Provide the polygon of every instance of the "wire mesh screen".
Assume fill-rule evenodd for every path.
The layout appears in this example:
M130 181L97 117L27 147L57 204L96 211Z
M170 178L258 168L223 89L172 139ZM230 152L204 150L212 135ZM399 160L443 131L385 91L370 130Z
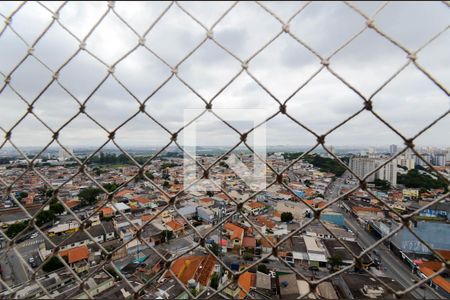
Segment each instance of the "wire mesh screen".
M1 100L7 97L22 105L10 123L0 121L3 134L0 150L11 146L22 158L22 167L15 169L3 169L0 178L3 199L10 199L15 209L9 213L25 214L24 220L12 220L2 230L3 241L2 258L3 274L1 281L3 297L83 298L114 297L172 298L183 294L190 298L269 298L275 294L308 298L315 296L324 297L324 284L336 285L343 275L359 270L358 278L369 276L388 293L398 297L421 294L419 287L433 282L448 270L449 264L441 253L414 230L414 222L421 212L448 199L449 179L415 148L416 139L448 119L449 111L447 86L420 62L421 54L447 34L448 22L420 44L409 47L377 24L377 19L392 3L377 3L369 13L354 2L342 2L341 7L358 20L348 34L326 54L292 28L293 24L305 19L315 25L309 14L314 3L283 3L283 14L270 2L241 3L237 2L221 3L221 10L204 20L185 2L161 2L157 8L138 7L136 15L148 15L144 26L126 12L132 5L112 2L98 2L89 19L81 20L74 26L77 16L70 12L86 9L79 3L16 2L2 3L0 41L4 51L16 56L1 68L0 108L7 107ZM265 159L268 182L266 187L237 197L231 185L225 186L211 182L217 192L195 196L190 190L201 180L213 177L231 153L240 147L260 159L248 140L255 129L275 119L295 124L293 131L303 131L314 139L314 145L280 167ZM446 102L440 113L417 132L408 136L377 111L377 97L408 68L414 68ZM402 213L368 186L369 178L408 151L415 154L438 180L445 183L444 191L427 204L410 213ZM369 114L404 144L403 148L363 177L358 175L333 150L328 141L329 137L362 114ZM355 248L322 219L323 213L362 190L396 220L396 228L364 248ZM352 84L333 63L336 58L367 32L401 52L403 59L370 94L364 86ZM346 92L358 98L358 109L326 130L318 130L291 111L297 95L312 85L318 74L326 74L343 85ZM437 271L417 280L395 285L371 268L364 267L374 250L381 251L390 240L403 231L410 233L439 266ZM345 192L322 196L326 201L318 206L298 194L290 181L292 170L320 147L357 183ZM316 61L314 68L289 94L281 97L270 82L263 81L251 65L281 39L288 40L291 47L299 47ZM232 85L241 80L244 75L267 99L266 105L275 108L261 123L245 131L221 116L216 104ZM200 159L189 154L180 138L188 126L206 113L211 114L233 134L238 141L221 154ZM324 274L307 264L300 267L294 262L300 259L294 253L313 241L302 236L313 226L323 228L322 235L351 257L350 262ZM181 71L202 51L211 51L211 44L236 66L235 72L208 94ZM203 112L179 126L166 122L152 102L164 88L170 90L175 82L184 87ZM284 235L275 235L273 221L261 215L255 218L250 212L271 208L260 204L265 195L274 190L310 211L310 218L286 226ZM137 121L151 123L165 139L165 144L144 158L133 155L118 139L122 129ZM106 126L90 107L105 85L111 84L134 104L128 117L121 121L112 114L105 122L115 120L114 126ZM264 32L265 39L251 50L241 51L230 42L243 44L232 35L241 29L246 18L236 14L245 4L272 23L273 32ZM66 129L81 119L99 129L98 140L107 139L84 156L75 155L62 138ZM161 163L160 159L169 149L176 149L197 166L201 176L188 185L167 182L177 166L171 161ZM120 67L136 53L140 55L135 67L152 59L160 64L145 93L134 88L143 79L120 76ZM84 92L77 92L77 86L83 78L69 77L81 54L104 71ZM123 177L111 175L105 182L104 171L92 164L109 158L103 152L106 145L113 145L128 166ZM73 110L54 124L49 116L41 113L40 103L53 88L64 92L64 102L57 110L69 107ZM189 215L189 198L198 197L204 207L220 198L222 203L209 226L197 226L201 221ZM20 132L21 123L30 120L49 135L45 145L31 155L15 142L16 136L32 140L37 133L33 129ZM58 146L71 164L58 170L42 166L42 157L51 146ZM188 48L182 48L175 42L165 51L183 54L168 60L158 44L186 39L183 35L194 25L202 37L194 41L187 39ZM133 198L138 205L125 205L119 200L144 187L152 190L159 202ZM45 47L46 37L57 32L71 43ZM166 27L168 23L180 23L180 33L173 36L153 33ZM51 222L55 211L67 220L61 236L54 228L60 225ZM255 275L267 272L269 284L265 295L256 287L261 284ZM22 13L30 9L39 15L41 24L28 24ZM37 265L24 247L36 244L42 264ZM41 188L24 195L18 193L24 182L38 184ZM120 25L122 31L112 29L106 39L95 34L109 26L111 22ZM49 76L20 71L29 63L40 67ZM49 63L44 58L49 52L57 56L65 50L66 55L56 63ZM127 40L129 47L120 54L112 40ZM33 86L33 93L25 93L21 85L15 85L16 77L23 77L26 86ZM43 199L39 206L26 201L32 192ZM77 202L70 191L73 186L84 186ZM433 288L426 287L427 298L444 297ZM448 15L448 2L432 3ZM178 109L167 96L165 107L170 111ZM304 290L294 294L298 279L305 283ZM56 184L54 179L58 171L66 174ZM199 72L207 72L221 71L202 66ZM368 58L359 52L356 65ZM279 278L278 285L271 286L271 278ZM120 294L106 294L117 286ZM251 39L262 32L253 32L245 38ZM365 84L374 86L369 74ZM261 265L271 265L272 272L265 270ZM129 109L118 104L112 110ZM39 238L31 237L30 232L36 232ZM210 63L219 58L213 54ZM222 248L233 248L225 254ZM8 267L12 275L5 277ZM210 9L200 4L200 10ZM13 38L17 44L8 43ZM83 212L78 207L80 199ZM83 70L88 77L90 70Z

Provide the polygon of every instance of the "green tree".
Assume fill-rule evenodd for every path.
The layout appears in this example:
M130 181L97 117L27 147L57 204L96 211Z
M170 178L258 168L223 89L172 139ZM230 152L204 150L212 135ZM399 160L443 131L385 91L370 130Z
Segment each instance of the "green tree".
M170 184L168 181L164 181L163 186L165 188L170 188L171 185Z
M10 238L14 238L14 237L28 226L28 220L22 222L9 225L5 233Z
M248 252L244 252L243 257L244 260L253 260L254 255L253 254L253 253Z
M42 268L46 273L52 272L61 268L64 267L63 263L55 256L53 256L50 260L45 263Z
M217 290L219 285L220 275L218 273L214 273L212 277L211 278L210 286L214 289L216 289Z
M415 188L436 189L442 188L446 191L449 189L445 181L439 178L435 179L429 175L420 173L418 169L414 169L407 172L409 173L402 175L404 174L397 174L397 180L398 184L402 184L409 188Z
M173 232L169 230L163 230L162 233L161 233L165 241L167 241L171 239L173 235Z
M81 201L81 206L86 206L94 204L97 200L97 196L101 194L102 192L100 189L91 187L87 187L89 188L82 189L79 193L78 196Z
M257 270L260 272L267 274L269 274L269 270L266 265L261 263L260 265L259 263Z
M114 183L108 183L103 185L103 186L107 191L111 193L112 192L116 190L119 186L117 183L113 182Z
M28 197L28 193L27 192L23 192L23 191L19 193L19 200L23 199L24 198Z
M153 174L149 171L146 171L145 174L150 180L154 180L155 178Z
M65 210L62 204L58 202L50 204L50 210L54 212L54 213L58 215L59 214L63 213Z
M214 242L213 241L209 247L213 253L217 256L221 253L221 247L216 243Z
M336 267L338 267L342 265L343 263L342 259L339 255L335 255L328 258L328 263L330 264L331 270L332 271L334 271Z
M376 188L377 188L383 191L387 191L389 190L391 186L389 181L385 180L377 179L375 179L373 183L375 184Z
M281 221L284 222L289 222L293 220L293 216L291 212L283 212L281 215Z
M49 209L49 210L44 211L44 210L39 213L36 217L36 223L39 227L40 226L46 223L54 220L56 216L55 215L54 211L53 211Z

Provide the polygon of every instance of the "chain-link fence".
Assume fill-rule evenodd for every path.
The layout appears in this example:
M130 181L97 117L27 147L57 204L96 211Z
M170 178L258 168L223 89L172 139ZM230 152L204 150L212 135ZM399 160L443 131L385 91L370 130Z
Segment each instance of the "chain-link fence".
M68 2L60 3L57 8L52 8L46 3L34 3L45 10L46 26L31 43L15 30L14 20L29 3L21 2L7 15L1 15L4 22L0 32L0 42L6 33L16 35L26 48L22 58L9 70L2 70L2 81L0 95L8 89L26 105L26 112L10 127L0 127L4 135L0 149L11 145L26 161L27 166L20 175L11 178L0 177L4 197L12 200L29 219L26 227L13 237L2 231L7 246L2 249L2 261L14 255L23 266L27 282L16 286L0 278L4 297L20 297L24 291L35 290L33 295L52 298L61 296L49 281L49 276L43 276L43 267L58 260L63 267L58 271L61 277L70 277L72 281L65 283L64 297L93 298L99 294L100 284L93 288L92 279L103 272L109 276L101 279L102 284L121 286L123 297L155 297L151 292L167 281L160 279L167 277L184 290L189 297L260 297L242 284L240 278L271 257L276 259L280 267L286 268L309 284L309 291L301 296L307 298L321 285L363 264L365 257L404 228L424 245L441 265L440 270L416 282L411 282L406 289L396 289L367 267L358 269L374 278L389 292L401 297L448 270L449 263L409 226L420 212L448 198L450 193L445 192L412 213L402 214L369 188L366 179L410 149L440 179L448 186L449 180L416 150L414 143L418 137L448 116L450 109L441 112L440 116L412 137L403 134L381 116L373 106L373 98L409 66L413 66L432 82L435 88L448 97L448 89L418 62L421 52L431 43L446 33L448 25L415 50L410 50L377 26L377 17L390 3L383 3L369 16L354 3L343 2L351 11L365 20L360 29L327 56L321 55L307 42L290 30L290 24L295 20L307 17L306 9L311 3L300 3L287 20L281 17L264 2L256 2L254 8L264 11L279 24L279 30L261 47L246 59L240 57L215 37L215 28L241 4L237 2L230 3L211 26L207 26L184 6L184 2L167 2L164 9L141 35L118 11L114 2L106 2L99 12L99 16L84 36L77 36L67 25L61 16ZM215 167L239 146L245 146L252 154L256 153L246 140L256 127L244 132L240 131L214 111L216 98L244 73L248 75L271 99L279 108L261 124L265 124L277 116L291 120L316 138L316 144L280 170L265 162L272 175L266 189L254 192L244 199L238 201L224 186L216 185L224 199L233 209L207 230L200 230L180 212L183 198L200 179L187 186L172 191L158 183L148 171L149 166L171 146L179 149L202 170L202 178L208 178ZM404 142L404 148L363 178L358 177L329 147L326 142L329 135L365 111L369 112ZM398 219L401 225L358 254L319 218L324 210L343 201L361 188ZM367 30L375 33L402 51L405 56L404 64L397 70L368 97L340 75L338 70L333 67L333 58ZM289 106L291 99L311 82L320 72L328 72L360 98L361 104L358 111L323 134L319 134L290 113ZM252 62L281 36L287 36L306 49L320 61L315 72L287 98L279 98L252 72ZM357 178L359 184L318 208L298 196L286 180L288 170L320 146L350 174ZM292 265L280 254L286 242L299 235L312 224L318 222L353 258L353 262L334 273L315 279ZM306 205L312 212L313 217L275 242L255 224L255 220L244 214L245 205L275 185L288 192L293 199ZM240 64L238 72L210 98L203 97L178 71L209 40ZM186 127L209 111L236 133L240 141L206 166L190 155L177 139ZM176 8L204 30L204 38L190 50L175 64L169 62L152 49L155 42L147 42L148 36L169 13ZM222 254L207 246L207 241L212 234L219 232L237 218L249 225L272 250L245 264L245 268L233 269ZM204 106L204 112L177 130L170 130L163 121L157 119L148 105L163 87L176 79L193 93ZM115 72L117 66L139 49L146 51L165 65L170 74L145 98L136 95ZM86 109L91 99L108 79L116 82L137 102L139 109L113 130L108 130ZM144 161L139 161L116 141L116 133L139 115L148 117L171 137L167 144ZM117 17L135 41L134 46L112 63L107 63L88 46L95 31L110 14ZM60 141L60 132L81 115L90 119L108 135L108 140L83 159L75 155ZM117 195L135 182L148 182L166 203L141 223L133 222L131 214L118 210ZM134 174L117 186L110 189L97 180L89 164L108 143L113 143L134 166ZM75 96L60 79L60 74L82 52L103 66L107 72L100 82L84 97ZM192 240L188 246L181 247L175 254L169 254L147 238L147 231L156 219L166 217L169 212L179 216L178 225L184 221L185 230L191 232ZM35 111L35 104L53 84L59 86L78 107L77 111L56 129L49 126ZM80 176L84 176L101 192L99 204L83 220L60 195L65 186ZM51 29L56 27L64 31L79 46L65 61L56 67L49 67L34 51ZM36 164L40 156L55 142L67 152L76 164L75 172L55 187ZM52 139L31 159L14 141L14 131L26 117L33 117L52 134ZM133 235L112 247L93 232L92 218L108 207L115 207L117 218L128 224ZM23 97L22 91L14 86L14 75L28 59L33 59L53 75L34 98ZM77 230L61 239L51 237L38 218L48 204L54 205L58 202L77 224ZM118 255L134 243L142 246L156 262L157 268L140 278L126 273L118 263L123 256ZM17 184L31 173L35 174L43 182L43 186L53 189L43 204L33 211L14 192ZM90 245L96 248L101 259L82 273L77 271L81 266L62 258L61 252L67 250L67 244L76 245L75 237L84 234ZM31 228L42 236L45 250L48 254L40 266L32 268L19 250L19 241ZM187 256L205 272L192 273L190 278L180 278L180 259ZM212 286L211 275L214 268L229 272L227 278ZM203 286L200 290L191 288L187 279L194 279ZM199 250L205 251L200 261L189 254ZM448 2L439 3L442 10L448 10ZM432 289L428 291L436 297L441 297Z

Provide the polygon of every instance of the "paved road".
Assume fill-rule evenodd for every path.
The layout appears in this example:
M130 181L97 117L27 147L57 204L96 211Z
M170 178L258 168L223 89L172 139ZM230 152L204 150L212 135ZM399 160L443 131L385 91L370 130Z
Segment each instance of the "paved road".
M382 244L381 244L375 248L382 258L382 264L387 268L385 271L386 275L396 280L405 287L408 287L414 284L413 280L420 280L414 273L387 248ZM358 240L364 248L367 248L375 243L377 240L366 231L360 225L353 217L346 217L345 221L346 225L358 235ZM438 297L428 288L424 289L416 289L411 292L413 296L419 299L425 298L428 299L435 299Z
M382 263L386 269L384 273L388 276L398 281L403 286L406 288L414 284L413 280L420 280L404 263L382 244L375 248L382 258ZM377 241L370 233L366 231L364 227L351 215L344 212L344 210L340 209L337 204L333 204L333 208L338 211L342 212L345 216L345 224L357 235L357 239L364 248L367 248L372 245ZM345 178L349 176L346 171L341 178L337 178L330 186L327 190L326 197L329 200L335 199L339 194L340 189L345 186L344 182ZM426 289L416 289L411 292L413 296L419 299L436 299L437 296L427 284Z

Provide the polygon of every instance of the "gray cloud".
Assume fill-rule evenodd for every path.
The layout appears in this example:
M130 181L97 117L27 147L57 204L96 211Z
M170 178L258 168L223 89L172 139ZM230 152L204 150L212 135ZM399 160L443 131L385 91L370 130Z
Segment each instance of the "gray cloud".
M450 107L448 97L411 65L373 98L374 110L407 137L411 137ZM406 54L368 28L364 33L331 59L331 68L368 97L407 61ZM321 135L363 107L363 100L326 70L322 72L287 103L288 113ZM285 100L320 67L320 61L287 34L283 34L250 62L249 71L281 101ZM365 25L365 20L343 3L310 3L290 24L290 30L323 56L329 55ZM375 24L411 50L415 50L449 24L449 10L441 3L391 3L375 17ZM214 37L244 61L282 30L282 25L256 3L241 2L214 29ZM179 76L208 101L241 69L240 63L209 40L179 67ZM146 45L173 67L206 37L206 31L174 5L146 37ZM117 65L115 74L137 98L144 101L171 73L171 69L142 47ZM170 81L149 100L146 106L147 112L174 132L182 126L185 108L204 108L204 103L174 76ZM88 102L86 111L110 131L139 110L140 105L111 76ZM250 118L261 121L278 110L279 105L244 72L214 100L213 107L220 116L222 108L261 108L260 112L251 112ZM333 145L374 145L401 144L401 139L367 111L336 130L326 140ZM87 48L107 64L112 64L138 42L138 37L111 13L87 40ZM79 101L84 101L107 74L106 67L82 50L60 73L60 81ZM78 104L55 82L34 105L34 112L55 131L79 110ZM35 47L34 54L54 71L78 49L78 41L55 23ZM117 142L122 145L150 146L166 144L170 136L142 112L117 132ZM60 12L60 21L81 40L107 8L105 2L83 3L69 2ZM27 101L32 101L51 79L52 73L30 56L12 76L11 84ZM450 39L447 31L418 54L418 60L447 90L449 85ZM281 114L266 124L268 145L313 145L315 137ZM36 3L28 2L13 19L12 26L30 45L51 21L51 14ZM139 34L143 34L157 17L170 4L163 2L118 3L115 9ZM107 139L107 134L83 114L61 131L61 142L73 146L98 146ZM0 72L7 75L26 53L27 48L11 30L7 29L0 38ZM32 116L28 116L13 132L13 141L21 146L45 145L51 138L50 132ZM0 95L0 126L7 131L26 111L26 107L8 87ZM192 14L209 28L232 3L179 2ZM198 127L202 143L226 145L233 143L238 135L218 121ZM416 143L431 144L448 144L448 117L418 139ZM304 3L297 2L263 2L286 22ZM371 17L381 4L377 2L355 2L356 6ZM16 5L11 2L0 5L0 12L7 16ZM243 131L252 125L232 121ZM55 11L59 4L44 3Z

